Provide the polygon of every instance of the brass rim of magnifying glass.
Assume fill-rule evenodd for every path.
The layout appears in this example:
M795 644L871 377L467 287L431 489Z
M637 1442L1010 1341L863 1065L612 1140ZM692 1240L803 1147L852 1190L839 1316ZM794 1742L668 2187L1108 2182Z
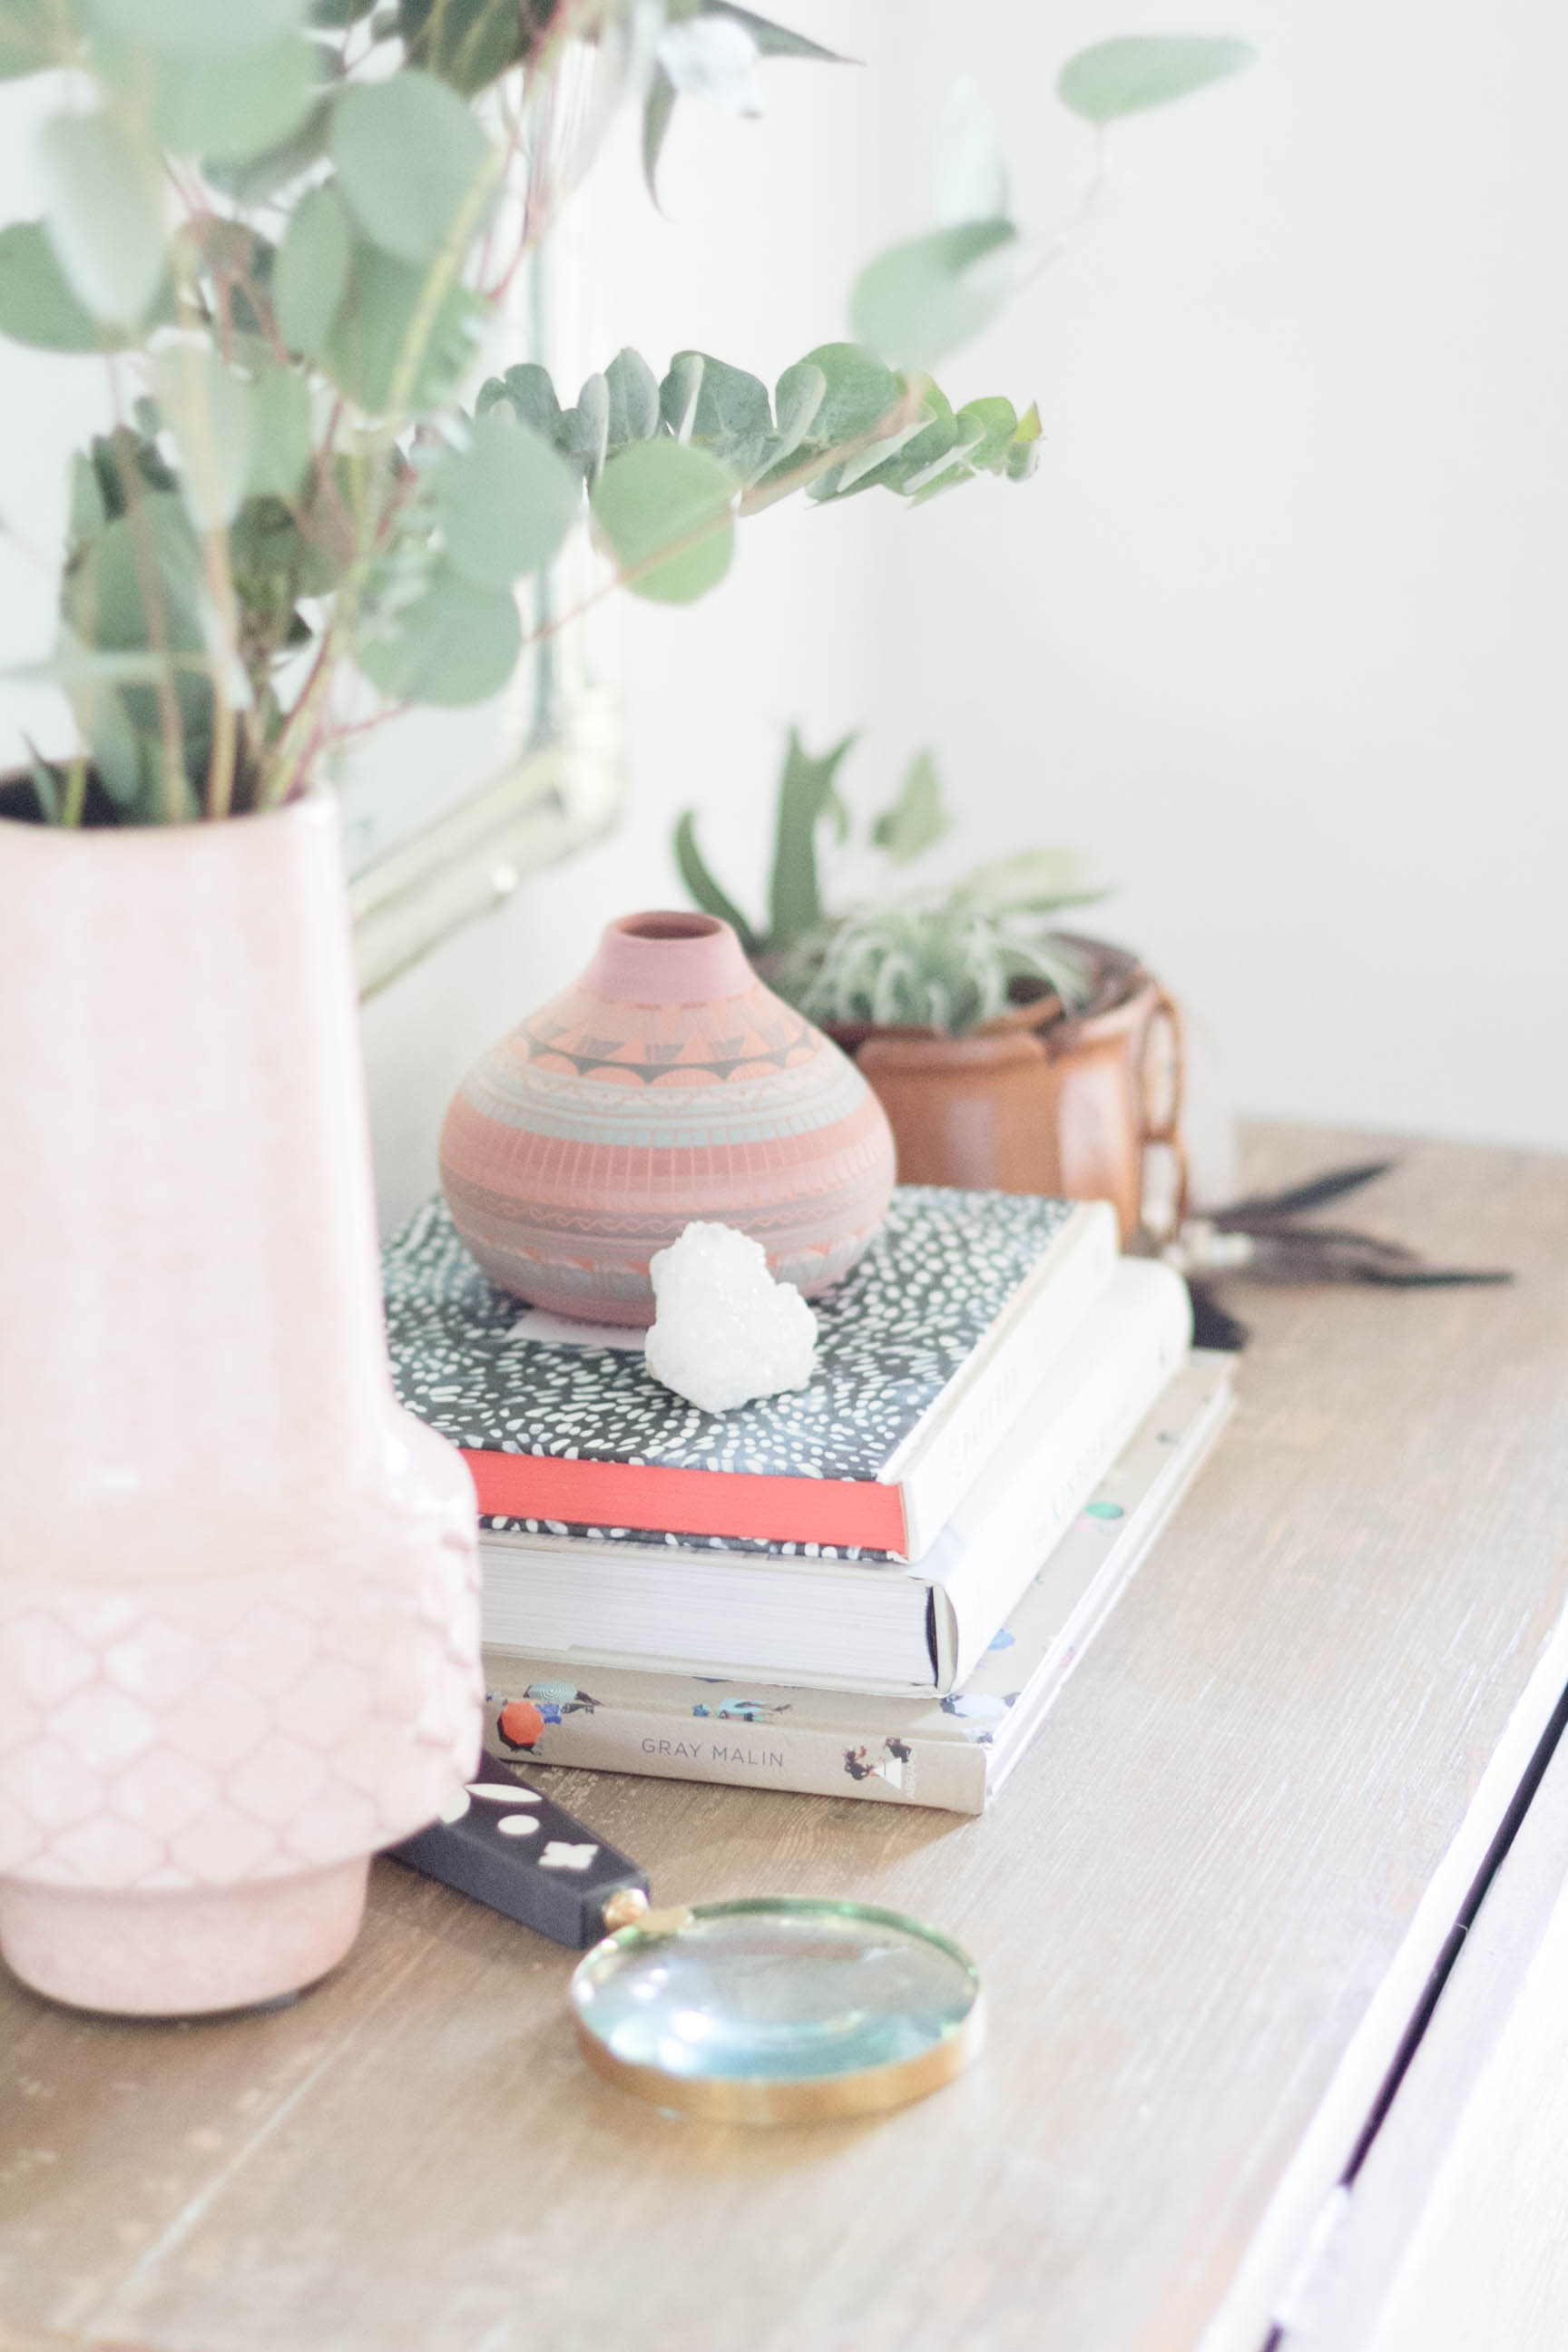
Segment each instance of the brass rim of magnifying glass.
M820 2122L887 2112L927 2096L957 2076L977 2054L984 2038L983 2000L979 1994L965 2019L940 2042L915 2057L830 2076L782 2080L679 2076L657 2067L620 2060L578 2019L574 2021L579 2046L585 2060L605 2080L660 2107L704 2120L737 2124L770 2125Z

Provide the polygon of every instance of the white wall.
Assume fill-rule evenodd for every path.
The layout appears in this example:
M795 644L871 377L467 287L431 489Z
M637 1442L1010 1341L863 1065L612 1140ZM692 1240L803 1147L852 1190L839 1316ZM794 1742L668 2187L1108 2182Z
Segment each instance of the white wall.
M1125 176L1107 215L952 371L956 386L1038 394L1047 434L1039 478L1025 495L955 499L908 520L896 707L909 740L933 740L984 845L1032 834L1087 836L1124 886L1105 918L1208 1017L1247 1108L1568 1146L1564 622L1568 347L1560 297L1568 172L1560 122L1568 24L1542 0L1500 0L1484 11L1333 0L1288 8L1268 0L1201 18L1255 38L1263 62L1231 84L1118 130L1111 152ZM1188 26L1183 8L1068 0L1048 11L994 1L963 12L964 60L1000 121L1026 222L1060 216L1088 163L1089 137L1052 113L1046 93L1060 58L1119 25ZM938 37L952 16L923 1L901 12L925 29L900 79L912 140L934 110L949 69Z
M932 741L963 817L963 855L1047 837L1087 841L1122 885L1100 922L1137 945L1205 1017L1246 1108L1568 1147L1563 660L1568 344L1560 301L1568 168L1555 114L1568 72L1568 24L1542 0L1500 0L1485 13L1256 0L1205 15L1113 0L776 0L781 16L870 61L867 71L774 64L760 124L683 106L668 145L664 221L640 195L629 121L603 170L605 354L629 339L659 365L678 344L711 348L768 374L842 327L853 267L882 239L924 224L926 161L949 79L967 69L1001 121L1025 222L1047 225L1071 207L1091 144L1049 94L1061 58L1110 31L1199 24L1255 37L1264 62L1232 84L1118 131L1110 207L982 342L941 371L952 391L1038 395L1048 437L1032 486L982 485L912 515L875 496L837 511L784 509L746 527L732 580L693 612L626 611L630 814L614 841L542 878L369 1008L365 1028L388 1215L428 1184L440 1107L472 1053L583 963L603 919L674 892L665 842L678 808L699 802L714 862L739 894L760 892L772 775L791 718L820 740L859 720L871 730L852 776L874 801L916 743ZM12 457L0 512L47 540L66 436L86 425L91 370L1 347L0 403ZM48 577L0 540L0 637L13 648L48 641ZM0 96L0 200L26 201L11 90Z

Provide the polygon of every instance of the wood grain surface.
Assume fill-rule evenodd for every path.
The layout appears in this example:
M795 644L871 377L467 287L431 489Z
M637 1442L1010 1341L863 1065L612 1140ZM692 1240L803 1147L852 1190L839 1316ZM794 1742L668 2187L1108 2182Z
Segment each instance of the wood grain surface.
M572 1958L431 1884L381 1863L365 1935L345 1968L289 2011L190 2026L116 2024L63 2013L7 1986L0 2143L0 2308L5 2352L76 2342L181 2352L564 2352L622 2339L658 2352L1254 2352L1298 2237L1399 2036L1468 1848L1484 1834L1554 1666L1568 1588L1568 1160L1412 1143L1360 1217L1447 1257L1517 1265L1510 1291L1248 1290L1236 1300L1257 1329L1230 1433L1060 1700L993 1814L977 1821L858 1803L591 1775L557 1776L552 1790L647 1864L665 1901L773 1890L849 1895L912 1909L970 1946L989 1987L991 2044L972 2073L921 2106L873 2124L752 2133L670 2120L598 2083L574 2055L563 2000ZM1254 1135L1248 1180L1283 1180L1366 1151L1367 1138L1277 1129Z

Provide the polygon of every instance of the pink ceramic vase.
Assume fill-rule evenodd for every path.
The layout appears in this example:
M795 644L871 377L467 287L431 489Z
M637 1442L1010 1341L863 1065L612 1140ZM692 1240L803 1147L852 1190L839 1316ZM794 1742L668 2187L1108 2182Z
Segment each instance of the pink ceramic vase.
M25 1980L66 2002L131 2014L204 2012L279 1997L324 1973L353 1940L372 1853L431 1819L476 1757L479 1726L475 1504L460 1457L395 1404L385 1364L355 1003L333 809L313 799L275 814L219 824L79 833L0 821L0 1949Z
M443 1184L458 1231L491 1281L563 1316L636 1326L654 1319L648 1261L694 1218L736 1225L764 1244L773 1273L811 1296L838 1279L860 1256L885 1215L895 1173L892 1135L879 1102L847 1058L752 972L730 926L707 915L651 911L611 923L583 977L492 1048L468 1074L447 1112L440 1144Z

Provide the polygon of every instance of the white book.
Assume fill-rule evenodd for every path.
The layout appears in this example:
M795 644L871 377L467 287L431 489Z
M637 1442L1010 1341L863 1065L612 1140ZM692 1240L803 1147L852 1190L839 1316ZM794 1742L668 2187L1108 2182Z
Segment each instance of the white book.
M794 1548L788 1555L566 1538L481 1535L485 1643L590 1672L604 1666L650 1667L862 1691L948 1693L968 1675L1045 1557L1185 1357L1192 1329L1185 1286L1162 1264L1124 1261L1030 1392L919 1565L825 1556L818 1547Z
M899 1698L598 1667L581 1687L552 1662L488 1652L488 1748L552 1764L926 1806L978 1814L1016 1768L1064 1685L1205 1461L1233 1408L1233 1358L1198 1351L1177 1372L1031 1580L961 1689L944 1697Z

